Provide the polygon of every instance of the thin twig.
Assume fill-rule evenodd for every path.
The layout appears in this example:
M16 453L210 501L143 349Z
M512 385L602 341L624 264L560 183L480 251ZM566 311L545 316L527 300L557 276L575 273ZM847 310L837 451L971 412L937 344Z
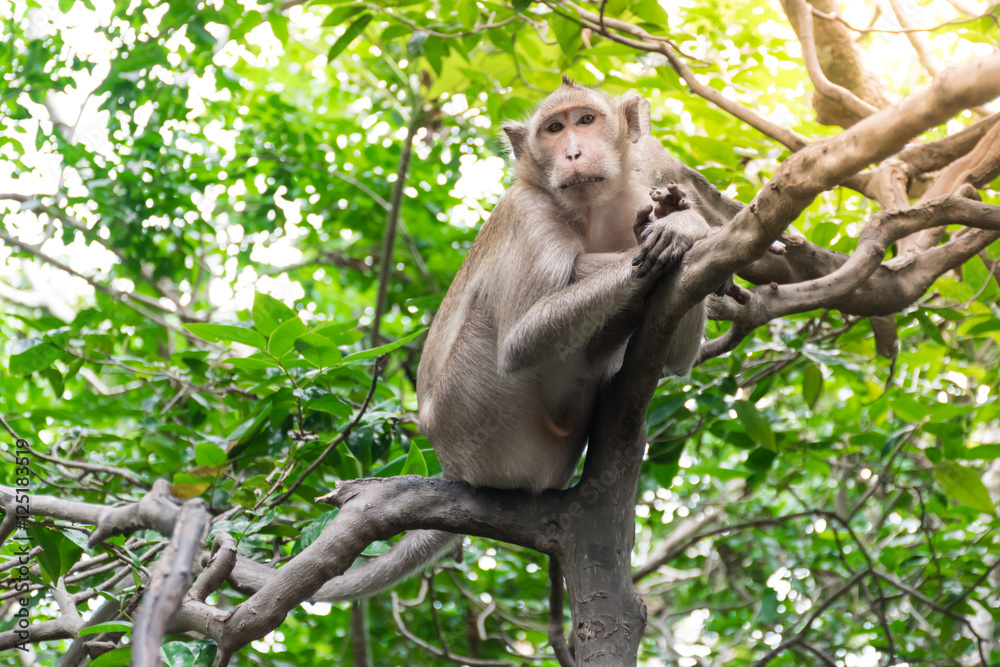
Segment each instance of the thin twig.
M390 277L395 268L393 260L393 251L400 213L402 199L410 164L414 137L423 121L422 99L418 91L414 91L411 116L396 172L396 179L391 197L390 206L386 221L381 260L379 270L379 280L370 338L372 347L378 346L381 321L385 308Z
M275 507L281 505L298 489L308 476L320 466L326 458L340 443L344 441L358 424L366 412L377 387L379 375L384 368L386 356L384 355L377 359L373 367L372 382L368 393L356 416L338 437L334 439L297 480L290 484L288 489L270 504L269 507Z

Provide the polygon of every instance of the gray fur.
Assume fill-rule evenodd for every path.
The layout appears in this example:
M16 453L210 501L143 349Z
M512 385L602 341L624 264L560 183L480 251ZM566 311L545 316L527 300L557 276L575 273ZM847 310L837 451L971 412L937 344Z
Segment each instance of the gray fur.
M389 551L361 566L352 568L340 576L329 581L312 597L313 601L336 602L363 598L393 587L400 582L413 575L434 561L444 552L449 549L460 536L442 531L430 530L414 530L406 533Z

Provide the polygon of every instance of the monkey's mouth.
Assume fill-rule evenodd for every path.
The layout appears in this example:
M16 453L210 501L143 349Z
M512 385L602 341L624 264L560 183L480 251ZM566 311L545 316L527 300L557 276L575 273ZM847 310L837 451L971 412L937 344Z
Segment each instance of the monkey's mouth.
M589 183L601 182L605 179L602 177L578 175L560 185L560 190L564 190L570 187L582 184Z

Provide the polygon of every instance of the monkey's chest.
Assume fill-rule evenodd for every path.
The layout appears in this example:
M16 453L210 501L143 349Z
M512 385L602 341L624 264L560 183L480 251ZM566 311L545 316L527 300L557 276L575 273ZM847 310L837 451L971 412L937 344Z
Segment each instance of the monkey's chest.
M584 241L584 253L616 253L632 249L637 246L631 223L623 225L617 225L616 227L595 229L590 231Z

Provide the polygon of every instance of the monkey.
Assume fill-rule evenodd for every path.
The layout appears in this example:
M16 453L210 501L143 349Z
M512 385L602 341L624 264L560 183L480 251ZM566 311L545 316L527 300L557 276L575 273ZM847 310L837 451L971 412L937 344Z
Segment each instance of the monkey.
M634 180L631 148L641 137L639 113L644 100L635 92L616 98L564 79L563 84L536 108L526 121L502 125L514 159L512 185L505 191L477 236L438 311L427 336L416 377L420 428L433 445L446 479L463 481L475 487L521 489L534 493L565 486L573 474L588 438L592 408L600 387L620 370L627 341L640 322L647 293L682 262L685 251L712 230L704 218L687 204L684 192L676 184L660 191ZM439 530L411 530L387 553L328 582L313 599L340 600L363 596L390 587L447 548L457 536ZM700 351L706 316L703 302L684 314L668 347L667 372L688 376Z

